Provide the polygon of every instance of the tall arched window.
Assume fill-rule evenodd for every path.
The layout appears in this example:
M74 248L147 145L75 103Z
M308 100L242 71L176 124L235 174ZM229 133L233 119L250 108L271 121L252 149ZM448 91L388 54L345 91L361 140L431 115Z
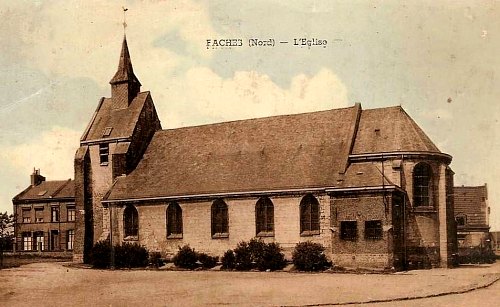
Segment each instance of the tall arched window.
M228 237L228 208L226 203L222 199L218 199L213 202L211 210L211 228L213 237Z
M134 206L130 205L125 208L123 215L124 225L124 233L125 237L132 236L138 236L138 227L139 223L138 218L138 214L137 210Z
M315 234L319 234L320 227L319 222L319 204L316 198L312 194L308 194L304 196L300 203L300 228L301 234L308 235Z
M260 236L273 235L274 233L274 207L272 201L267 197L262 197L257 201L255 211L256 209L256 232L257 236L262 235Z
M432 170L429 164L423 163L419 163L414 167L413 174L413 194L414 206L432 206Z
M178 203L175 202L168 204L166 221L167 225L166 224L167 232L167 237L171 237L173 236L177 237L181 235L182 235L183 230L182 217L182 210Z

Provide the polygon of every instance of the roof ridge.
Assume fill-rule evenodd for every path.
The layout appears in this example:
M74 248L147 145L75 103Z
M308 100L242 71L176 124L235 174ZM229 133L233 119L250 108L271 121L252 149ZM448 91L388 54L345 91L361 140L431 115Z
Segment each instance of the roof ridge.
M67 179L69 180L65 180L60 187L55 190L50 196L52 198L54 198L59 192L63 190L63 188L67 186L70 181L71 183L71 179Z
M440 153L442 152L439 149L434 143L420 127L411 117L401 106L400 109L403 114L406 121L409 122L410 126L415 133L419 139L423 144L426 144L426 142L430 142L435 149Z

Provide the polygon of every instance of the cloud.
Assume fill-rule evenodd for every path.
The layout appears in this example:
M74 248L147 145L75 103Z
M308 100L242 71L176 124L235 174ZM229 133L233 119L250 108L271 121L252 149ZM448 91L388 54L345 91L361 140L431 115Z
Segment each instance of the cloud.
M73 161L74 155L79 143L79 139L82 132L69 129L64 127L54 126L52 129L44 132L35 140L30 143L1 147L0 152L1 164L10 168L14 168L19 175L27 176L32 173L33 167L40 168L43 174L49 180L73 178Z
M242 119L322 110L348 106L347 89L340 79L331 70L323 69L313 76L301 74L294 76L290 86L284 89L274 83L268 75L254 71L237 71L232 78L224 79L207 67L195 67L188 70L182 77L171 80L169 89L165 90L166 96L155 100L160 117L169 127Z

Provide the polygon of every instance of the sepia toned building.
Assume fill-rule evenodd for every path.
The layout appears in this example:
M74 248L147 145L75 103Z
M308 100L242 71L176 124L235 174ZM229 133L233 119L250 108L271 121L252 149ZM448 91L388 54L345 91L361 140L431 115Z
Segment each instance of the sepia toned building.
M31 176L31 185L19 194L13 198L14 214L14 248L16 252L29 253L34 253L57 256L66 255L70 256L73 250L75 234L76 212L74 193L74 182L70 179L62 181L46 181L44 177L40 174L40 170L35 170Z
M410 266L446 267L451 265L456 248L453 203L453 173L450 168L451 156L440 151L423 131L400 106L363 110L360 104L345 108L309 113L277 116L173 129L162 129L150 92L141 92L141 85L133 70L126 39L124 38L117 72L111 80L111 98L102 98L82 137L75 158L75 174L76 232L74 258L77 262L86 261L90 249L96 241L110 239L113 244L136 243L169 257L176 253L179 246L187 244L199 251L219 256L242 241L257 237L266 242L278 242L289 258L297 242L310 241L321 243L334 263L341 266L403 269Z
M490 208L488 204L488 197L487 184L480 186L458 186L454 187L455 218L457 225L457 238L459 247L490 247L491 245L489 219Z

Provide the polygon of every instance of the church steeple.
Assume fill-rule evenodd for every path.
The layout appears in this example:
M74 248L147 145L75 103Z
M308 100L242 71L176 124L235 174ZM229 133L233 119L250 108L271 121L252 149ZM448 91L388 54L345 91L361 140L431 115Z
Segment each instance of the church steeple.
M127 43L126 37L124 35L118 68L114 76L110 81L112 93L113 104L115 108L124 108L128 107L134 98L140 91L141 84L138 79L134 74Z

